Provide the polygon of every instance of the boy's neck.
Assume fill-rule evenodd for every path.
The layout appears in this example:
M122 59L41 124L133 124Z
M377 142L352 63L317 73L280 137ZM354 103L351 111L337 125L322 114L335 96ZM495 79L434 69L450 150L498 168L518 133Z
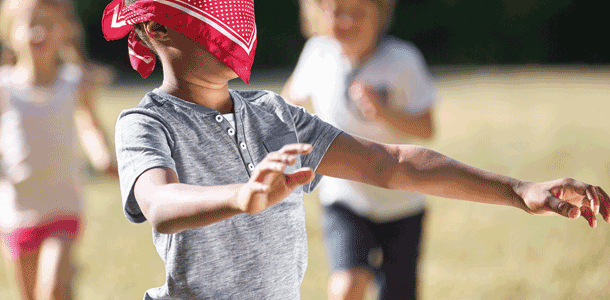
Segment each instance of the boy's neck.
M228 90L228 81L219 83L207 81L199 79L195 80L182 79L171 76L164 77L163 83L159 88L171 95L190 102L216 110L219 112L224 114L233 112L233 103Z

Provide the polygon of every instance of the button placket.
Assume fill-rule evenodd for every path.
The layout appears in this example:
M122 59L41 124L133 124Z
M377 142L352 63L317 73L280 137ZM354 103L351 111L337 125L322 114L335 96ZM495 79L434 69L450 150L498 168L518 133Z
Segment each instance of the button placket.
M217 122L224 132L228 135L230 140L237 146L238 146L234 138L234 137L236 133L235 129L232 127L228 120L221 115L222 114L218 114L214 116L214 120Z
M243 110L239 110L235 112L235 122L236 128L241 129L237 133L237 137L238 147L241 151L242 158L245 164L245 166L249 173L251 174L254 169L255 169L255 165L248 150L246 139L244 126L243 121Z
M237 147L238 152L240 152L244 165L250 174L255 168L255 165L253 164L248 152L246 143L244 141L245 137L242 133L238 134L235 128L233 128L226 118L219 114L214 116L215 121L218 123L230 138L231 140ZM238 127L240 123L237 119L237 115L236 117L235 126Z

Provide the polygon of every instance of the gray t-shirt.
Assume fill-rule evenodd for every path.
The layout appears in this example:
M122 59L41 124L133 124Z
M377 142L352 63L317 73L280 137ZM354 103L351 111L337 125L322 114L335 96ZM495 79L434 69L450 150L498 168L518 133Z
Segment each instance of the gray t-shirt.
M144 171L157 167L166 167L174 170L182 183L203 186L213 186L248 182L255 165L269 153L291 143L310 143L314 152L300 157L296 164L287 168L286 174L304 166L316 169L330 144L341 131L307 112L302 108L288 104L277 94L266 91L229 91L234 104L236 126L235 130L217 111L174 97L159 89L146 95L136 107L121 112L116 125L116 146L124 213L130 221L138 223L146 221L133 195L133 187L136 180ZM307 245L302 193L312 191L322 176L317 175L313 182L296 189L282 202L254 215L241 214L210 225L173 234L162 234L153 230L153 242L165 265L167 281L164 286L148 290L143 299L300 299L300 286L307 264Z

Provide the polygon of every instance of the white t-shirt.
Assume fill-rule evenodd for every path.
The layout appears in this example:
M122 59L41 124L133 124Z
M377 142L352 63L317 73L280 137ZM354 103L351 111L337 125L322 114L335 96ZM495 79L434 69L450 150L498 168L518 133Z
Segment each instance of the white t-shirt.
M383 143L404 144L408 142L404 136L397 135L381 123L368 121L361 117L359 111L349 103L346 94L347 87L352 78L363 80L366 85L387 91L389 107L415 115L424 113L436 103L437 91L433 84L429 71L421 54L413 44L391 37L384 38L375 52L359 70L354 70L350 62L341 53L340 45L332 38L319 36L311 39L307 42L292 77L291 96L302 99L310 98L316 114L329 123L352 134ZM379 222L388 221L416 214L422 211L426 205L424 197L420 194L389 190L355 182L335 178L325 177L320 184L320 200L325 206L338 201L346 204L358 214Z

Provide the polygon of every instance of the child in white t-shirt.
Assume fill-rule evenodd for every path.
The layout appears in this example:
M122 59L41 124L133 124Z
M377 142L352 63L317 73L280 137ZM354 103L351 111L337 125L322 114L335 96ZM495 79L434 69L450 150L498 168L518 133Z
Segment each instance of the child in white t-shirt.
M297 104L310 100L317 115L331 124L348 132L383 143L407 143L410 137L429 139L434 133L432 115L437 97L437 93L423 57L413 44L385 34L394 4L392 0L350 0L332 1L302 0L303 30L304 34L318 34L307 41L296 68L283 91L284 98ZM329 287L329 297L342 299L349 295L363 297L368 284L375 278L380 287L380 293L384 299L398 299L415 298L417 265L423 218L426 208L425 196L415 193L407 193L384 189L357 182L328 177L321 181L319 197L323 205L323 229L332 271ZM326 33L320 23L330 26ZM397 236L394 232L404 232Z

